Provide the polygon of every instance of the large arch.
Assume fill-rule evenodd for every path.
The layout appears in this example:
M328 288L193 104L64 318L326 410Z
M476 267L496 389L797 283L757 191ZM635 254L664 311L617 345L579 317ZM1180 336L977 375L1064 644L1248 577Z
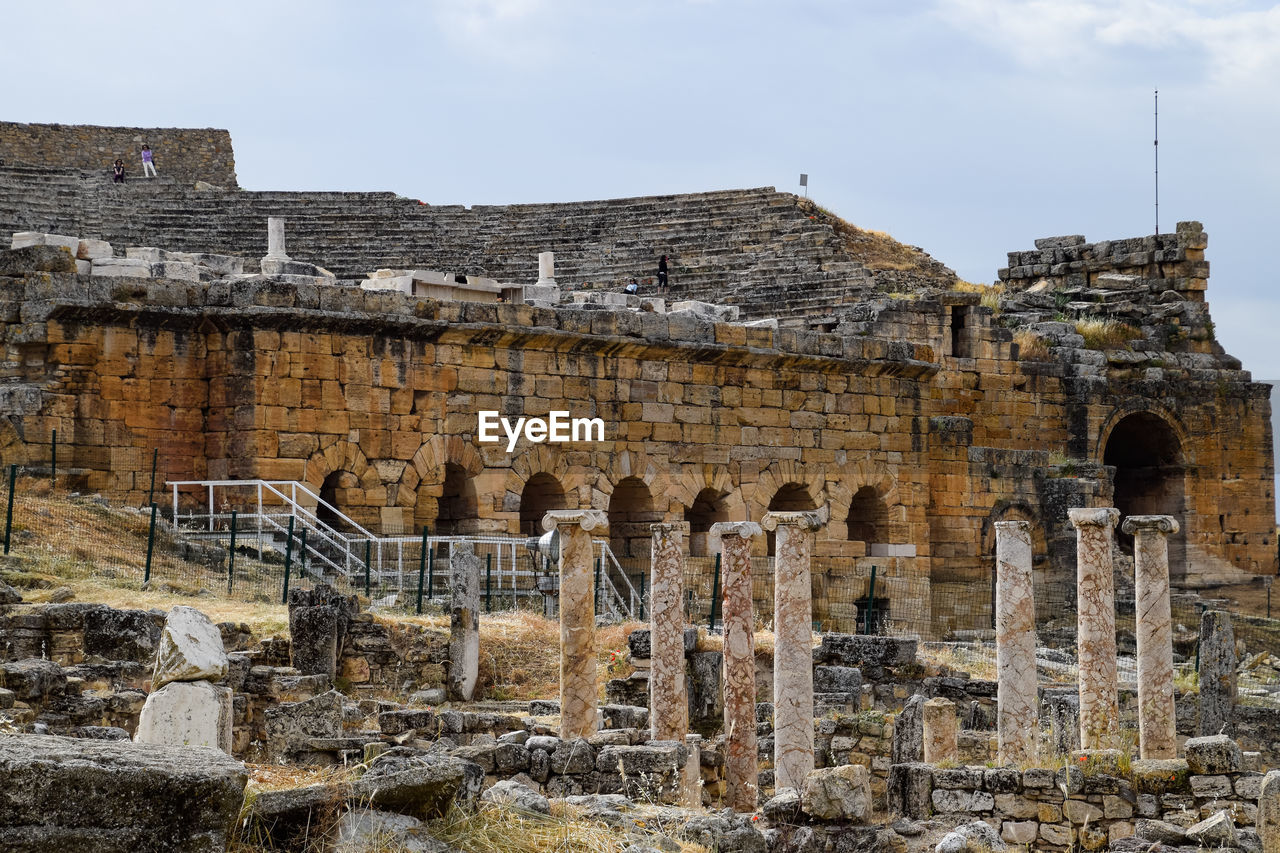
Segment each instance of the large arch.
M1139 410L1113 419L1102 443L1101 462L1113 469L1113 503L1123 517L1134 515L1170 515L1185 527L1187 463L1184 454L1185 440L1175 422L1154 410ZM1185 576L1185 533L1180 532L1169 539L1169 559L1171 576ZM1132 554L1132 538L1117 529L1117 536L1121 549Z
M567 509L567 497L564 489L558 480L549 473L539 472L530 477L523 485L520 495L519 509L520 533L525 536L537 536L543 534L542 521L547 511Z
M684 519L689 525L688 554L692 557L704 557L719 549L710 540L709 531L714 523L731 521L731 503L728 495L711 487L701 490L695 497L692 503L685 507Z
M1001 500L996 503L982 525L982 554L984 562L991 570L991 594L992 608L991 617L993 622L996 579L996 522L1013 521L1029 522L1032 546L1032 568L1034 599L1037 624L1041 624L1056 616L1075 611L1075 571L1055 571L1049 556L1044 524L1040 515L1028 502L1021 500Z
M370 505L365 497L368 493L378 490L382 484L375 467L369 464L363 452L356 443L340 440L312 453L305 464L303 482L313 493L327 501L353 520L369 529L375 529L381 519L381 505Z
M772 497L765 511L772 512L814 511L820 508L809 486L803 483L790 482L782 484ZM766 554L772 558L776 553L776 532L771 530L766 532Z
M483 460L472 444L462 437L435 435L422 445L401 475L401 492L413 492L414 529L419 530L425 525L441 533L446 528L455 533L475 532L479 506L473 479L484 470Z
M663 521L663 514L655 505L655 500L646 483L638 475L621 479L614 487L609 498L608 510L610 546L619 561L626 559L635 561L648 559L651 535L650 524Z

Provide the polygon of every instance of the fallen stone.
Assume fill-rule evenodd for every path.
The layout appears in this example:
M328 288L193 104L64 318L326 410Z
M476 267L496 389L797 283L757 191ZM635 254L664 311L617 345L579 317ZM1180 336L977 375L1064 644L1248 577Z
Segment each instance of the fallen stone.
M340 738L342 731L343 695L335 691L330 691L310 699L299 702L283 703L266 711L265 727L268 753L276 763L285 763L298 753L310 750L309 740L318 737Z
M189 606L176 606L169 613L161 636L153 674L153 689L175 681L220 680L227 674L228 659L224 650L221 632L203 612Z
M546 797L525 785L511 780L504 780L496 783L481 795L481 802L510 807L522 812L550 815L550 804Z
M450 853L455 850L447 844L429 835L422 822L411 816L362 808L356 808L346 813L339 819L336 829L337 839L331 850L335 853L370 853L392 849L406 853Z
M247 776L244 766L218 750L204 747L176 747L31 735L0 736L0 849L28 853L143 851L158 853L223 853L240 812Z
M784 787L776 792L772 798L765 802L761 811L772 824L792 824L799 821L802 813L800 793L794 788Z
M864 823L870 817L872 805L868 769L863 765L852 764L814 770L806 776L801 793L802 810L808 815L823 820L837 820Z
M1192 843L1211 848L1226 847L1235 847L1237 840L1234 824L1228 811L1223 810L1200 822L1193 825L1186 830L1186 839Z
M18 699L24 701L35 699L41 700L53 694L62 693L66 685L66 676L62 668L55 662L37 658L31 658L22 660L0 664L0 669L6 689L11 690Z
M14 588L0 581L0 606L21 603L23 599L20 593Z
M1186 837L1185 829L1174 824L1159 820L1149 819L1139 819L1135 824L1135 836L1151 842L1158 842L1163 844L1178 845L1185 843Z
M952 832L945 835L935 848L935 853L991 853L1008 849L1006 844L994 828L982 821L974 821L958 827Z
M378 807L398 812L429 817L442 817L454 802L465 808L475 808L484 780L484 769L472 762L437 753L421 753L401 747L390 750L375 759L365 774L353 783L351 791L353 796Z
M737 815L727 811L714 815L696 815L686 820L675 828L673 835L719 853L765 853L768 849L763 835L755 829L749 816Z
M74 591L68 586L61 586L56 588L48 595L48 602L55 604L65 603L73 600L75 597Z
M180 746L208 746L230 753L232 744L233 699L231 690L205 681L175 681L167 684L148 695L139 718L136 741L140 743L164 744Z
M1237 743L1227 735L1211 735L1188 739L1185 744L1186 761L1192 775L1206 775L1239 772L1243 766L1243 755Z
M156 617L146 610L119 610L108 607L95 607L84 612L84 651L91 660L151 662L154 658L161 633Z

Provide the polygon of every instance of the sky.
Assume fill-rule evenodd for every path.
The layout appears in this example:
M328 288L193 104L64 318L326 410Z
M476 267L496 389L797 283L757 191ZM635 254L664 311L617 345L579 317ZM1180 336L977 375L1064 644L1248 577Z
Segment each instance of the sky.
M811 197L848 220L921 247L972 282L992 282L1010 251L1030 249L1036 237L1083 233L1090 241L1150 234L1156 227L1153 95L1159 89L1159 226L1167 232L1180 220L1200 220L1209 234L1210 302L1220 341L1258 378L1280 378L1280 349L1272 345L1280 312L1274 251L1280 220L1280 4L1210 0L644 0L420 0L416 2L280 2L156 3L137 7L49 0L3 6L9 37L0 58L0 120L231 130L241 186L261 190L388 190L441 205L564 201L764 186L799 192L798 174L807 172Z

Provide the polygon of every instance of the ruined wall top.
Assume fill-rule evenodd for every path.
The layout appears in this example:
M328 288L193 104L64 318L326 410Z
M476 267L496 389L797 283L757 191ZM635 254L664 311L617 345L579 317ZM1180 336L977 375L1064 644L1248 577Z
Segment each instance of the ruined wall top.
M122 159L131 174L141 174L141 145L148 144L154 153L157 170L161 175L189 183L200 181L227 188L238 187L230 132L220 129L103 127L99 126L0 122L0 161L4 164L109 171L115 159Z

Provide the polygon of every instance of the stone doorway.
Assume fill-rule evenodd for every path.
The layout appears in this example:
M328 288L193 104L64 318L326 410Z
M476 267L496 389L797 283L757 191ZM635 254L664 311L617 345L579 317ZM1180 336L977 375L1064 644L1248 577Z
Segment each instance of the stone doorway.
M546 473L538 473L529 479L522 490L520 501L520 531L523 536L539 536L543 534L542 521L546 511L566 509L567 505L564 489L554 477Z
M1163 417L1147 412L1138 412L1125 417L1115 424L1107 438L1102 464L1113 467L1114 505L1123 516L1156 514L1173 516L1184 527L1184 532L1168 538L1170 577L1185 577L1185 466L1180 440L1174 429ZM1128 555L1133 554L1133 538L1117 529L1116 536L1121 550Z
M453 463L445 463L445 479L441 495L438 501L438 509L434 532L441 536L453 536L473 533L478 512L478 504L473 481L462 467Z
M862 543L865 549L862 555L870 555L872 543L890 543L888 508L874 487L864 486L855 493L850 502L847 527L849 541Z
M626 477L617 484L610 498L608 511L610 546L619 561L630 560L623 563L624 570L640 565L634 561L644 560L646 566L649 555L651 533L649 525L662 521L661 513L655 511L653 499L647 485L639 477Z
M684 517L690 527L689 536L689 556L694 557L705 557L719 551L718 543L709 542L709 533L711 524L730 521L726 494L711 488L707 488L698 493L692 506L685 508Z
M788 483L780 487L770 502L767 512L812 511L818 509L806 486L799 483ZM767 555L773 558L776 554L776 540L775 531L766 531L767 549Z

